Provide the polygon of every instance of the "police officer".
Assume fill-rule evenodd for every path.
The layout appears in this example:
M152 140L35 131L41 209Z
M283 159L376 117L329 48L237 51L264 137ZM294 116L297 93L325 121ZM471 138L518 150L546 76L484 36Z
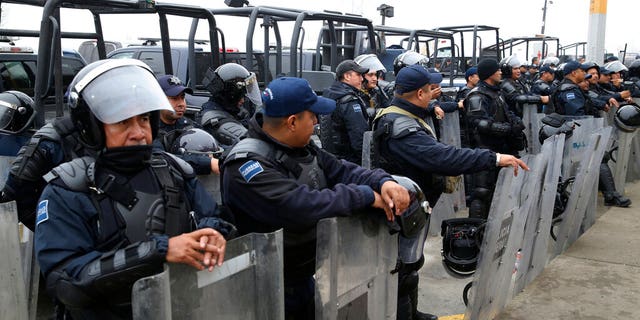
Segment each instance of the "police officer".
M352 60L345 60L338 65L336 71L336 79L332 85L323 92L323 96L336 101L336 109L330 114L320 116L320 137L323 148L337 157L357 164L361 164L363 137L364 132L369 130L370 126L369 115L367 111L370 105L368 97L362 91L363 75L369 72L369 68L364 68Z
M315 270L316 224L322 218L351 215L356 210L375 208L384 208L388 219L406 209L409 202L408 192L391 179L390 175L381 170L368 170L347 161L338 159L310 142L318 114L330 114L335 108L335 101L315 95L307 81L299 78L284 77L272 81L263 93L263 112L256 114L250 125L248 136L233 147L223 162L222 173L223 200L234 214L240 233L259 232L271 232L284 227L284 255L285 311L287 319L313 319L314 293L313 275Z
M500 154L484 149L476 149L458 148L439 143L429 125L423 120L431 98L431 84L440 82L438 78L419 64L402 68L396 78L395 96L391 105L378 114L374 122L374 135L378 158L373 160L387 172L407 176L416 182L423 191L428 202L434 206L444 189L444 175L452 176L480 171L499 166L513 166L516 174L519 167L529 169L522 161L510 155ZM417 295L418 279L417 271L424 261L401 266L399 276L398 319L436 319L437 317L417 311ZM408 311L406 306L413 306Z
M518 58L514 55L504 58L500 63L503 81L500 84L500 86L506 101L511 111L515 113L518 117L522 117L523 113L523 104L535 104L540 105L548 103L549 99L549 96L543 96L529 93L528 87L521 79L522 76L520 68L521 64Z
M370 70L364 74L363 89L370 96L370 108L366 109L373 111L386 107L390 102L391 98L380 86L381 82L384 81L384 76L387 71L383 64L380 61L375 54L364 54L355 58L354 61L363 67ZM371 113L371 120L373 117L374 113Z
M582 88L587 99L587 103L589 107L585 109L593 111L586 114L591 114L595 117L600 117L600 110L608 112L612 106L619 106L617 99L622 98L621 93L615 93L602 88L598 83L600 67L596 64L592 62L584 62L581 67L586 72L585 79L587 83L587 89Z
M112 319L131 318L131 288L136 280L162 271L164 262L188 264L197 269L212 269L223 262L226 242L224 236L233 232L233 226L218 218L216 204L194 177L192 169L185 163L165 153L152 154L151 142L158 129L159 110L172 110L151 69L140 61L129 59L97 61L87 66L78 73L70 85L68 104L73 122L85 146L97 151L97 158L86 157L78 158L55 168L44 177L49 182L42 194L37 207L35 250L39 265L47 283L48 292L64 303L74 319Z
M226 148L236 143L246 133L248 122L260 104L260 93L256 75L237 63L225 63L214 70L211 66L207 71L203 83L211 94L210 100L203 105L199 115L201 127L209 133Z
M477 68L478 67L474 66L468 69L465 73L465 77L466 85L459 90L456 96L456 101L462 101L471 90L478 84L479 80L479 78L477 72Z
M591 65L582 65L577 62L573 61L568 63L564 67L564 80L558 88L554 95L553 101L556 106L556 112L562 115L575 116L589 115L591 111L592 105L587 97L579 87L578 84L585 80L586 72L583 70ZM610 206L627 207L631 205L631 200L625 197L616 190L615 182L611 171L607 164L609 158L605 155L600 166L599 177L599 189L603 193L605 205Z
M545 65L540 68L539 73L539 77L533 84L531 88L531 93L536 94L542 96L546 96L550 97L552 93L555 89L554 80L555 76L554 71L549 65ZM538 104L538 113L550 113L554 111L546 106L550 103L545 104Z
M184 116L186 111L187 104L185 98L185 93L193 94L193 89L184 86L182 82L178 77L171 75L164 75L157 78L158 82L163 90L173 109L173 111L164 110L160 111L159 133L159 137L174 130L181 130L196 127L196 124L190 119Z
M467 96L464 101L467 114L467 123L472 139L472 146L489 149L495 152L510 154L515 154L524 149L524 126L520 118L510 111L504 99L498 86L502 77L501 67L494 59L482 59L478 65L478 74L481 81ZM470 195L469 216L477 218L487 218L493 193L497 179L498 171L494 167L474 174L473 179L474 186Z
M585 111L585 96L577 85L585 79L586 72L582 69L582 65L576 61L570 61L563 66L563 79L560 83L557 89L553 94L553 101L556 113L563 115L581 116L586 114Z
M174 111L161 110L158 134L153 142L154 147L159 150L170 152L176 154L172 148L178 138L190 129L198 128L200 126L190 119L184 116L186 109L185 93L192 94L192 89L184 86L179 78L171 75L165 75L158 78L158 81ZM194 169L197 175L206 175L212 173L219 174L219 157L210 157L206 155L190 153L176 153L180 158L190 164ZM200 131L197 131L200 137Z
M46 184L42 176L58 165L79 156L85 155L86 150L83 144L78 141L78 133L68 116L55 119L38 130L25 145L21 147L10 168L2 193L2 202L16 200L19 221L33 232L35 229L35 212L39 197ZM5 102L9 105L15 106L14 118L19 123L30 124L35 114L33 107L33 100L24 93L16 91L7 91L0 94L0 100Z

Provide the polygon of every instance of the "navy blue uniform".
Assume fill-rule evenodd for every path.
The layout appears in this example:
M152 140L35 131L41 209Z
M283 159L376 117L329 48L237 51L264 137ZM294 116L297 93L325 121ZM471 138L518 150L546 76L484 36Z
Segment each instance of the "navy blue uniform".
M563 79L556 90L553 95L553 99L555 110L558 114L565 115L579 116L586 115L585 109L586 99L581 89L569 79Z
M61 163L69 161L75 157L84 155L85 151L83 144L78 141L78 134L69 117L57 118L51 123L44 126L35 133L26 145L22 146L12 164L3 192L8 198L16 201L19 219L23 224L31 230L35 230L35 214L38 198L46 184L42 176Z
M180 188L179 197L186 208L190 208L193 215L188 211L181 212L179 230L169 231L169 211L166 216L167 224L155 225L152 217L166 209L170 200L155 202L147 207L142 199L138 209L150 213L141 215L150 219L150 225L138 224L128 221L134 217L125 214L126 210L116 204L126 206L116 191L130 188L140 200L147 194L153 195L162 194L163 187L149 161L136 165L121 159L123 154L113 153L112 163L106 163L99 158L95 165L97 178L103 173L114 175L114 194L105 188L103 194L97 193L87 185L68 185L63 178L53 178L44 190L38 205L35 239L35 249L39 265L53 294L69 307L79 313L79 318L93 318L99 317L131 318L130 301L131 287L138 278L160 272L168 249L168 237L195 229L193 223L199 228L212 227L227 236L233 227L218 218L216 203L194 176L186 164L179 165L168 155L162 156L175 173L182 177L182 184L174 180ZM126 261L120 261L118 257L124 257L126 251ZM137 151L138 156L143 157L144 151Z
M381 185L392 178L382 170L368 170L344 160L340 160L311 143L303 148L290 148L272 139L261 128L262 114L258 113L250 125L249 138L257 139L272 148L273 157L266 157L250 151L242 158L232 158L233 148L222 166L222 179L223 201L233 212L236 224L240 233L261 232L272 232L284 227L284 257L285 301L288 315L294 308L313 306L313 293L312 276L315 271L316 237L315 226L320 219L339 216L347 216L359 210L370 208L375 199L373 190L380 192ZM310 165L314 168L309 171L299 170ZM243 139L234 149L242 145Z
M357 164L361 164L363 137L364 132L369 130L370 126L369 117L367 111L369 107L368 98L364 97L364 93L358 89L348 84L336 80L332 85L324 91L323 96L330 99L336 100L336 108L331 115L320 115L320 136L322 143L322 147L339 158L344 159Z
M440 143L425 129L419 126L421 129L416 131L410 130L397 136L390 135L380 142L380 156L388 160L389 166L382 166L385 170L391 173L407 176L418 183L431 205L435 205L443 189L443 185L434 184L434 175L453 176L485 170L496 166L496 153L486 149L476 149L460 148ZM424 119L427 115L426 110L397 97L392 100L391 105L396 106ZM376 120L374 126L375 133L379 129L392 127L395 119L408 116L395 113L389 113Z

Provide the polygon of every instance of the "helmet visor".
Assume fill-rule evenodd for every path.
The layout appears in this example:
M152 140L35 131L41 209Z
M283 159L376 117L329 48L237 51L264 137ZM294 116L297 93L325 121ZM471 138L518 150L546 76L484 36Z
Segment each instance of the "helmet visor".
M249 76L243 81L238 83L239 86L243 86L246 90L246 94L245 95L254 105L259 106L262 104L261 92L260 91L255 73L251 72Z
M158 110L174 111L153 74L145 69L135 66L124 66L109 70L89 83L81 93L83 98L97 119L106 124L111 124L139 115Z
M11 123L16 111L16 106L4 101L0 100L0 129L6 129Z

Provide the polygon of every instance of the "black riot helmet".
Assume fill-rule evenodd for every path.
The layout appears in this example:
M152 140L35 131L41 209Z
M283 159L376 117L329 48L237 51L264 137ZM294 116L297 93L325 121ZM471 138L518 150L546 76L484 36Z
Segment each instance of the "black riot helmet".
M636 130L640 125L640 107L636 104L627 104L619 107L615 114L614 121L616 127L625 132L632 132Z
M12 134L22 132L30 126L36 114L33 100L27 95L19 91L7 91L0 93L0 132Z
M590 69L595 68L597 71L599 75L600 72L600 67L595 62L589 61L588 62L584 62L581 67L583 70L587 71Z
M399 71L406 66L414 65L419 64L428 69L429 58L417 52L413 51L406 51L395 58L393 63L394 69L394 73L397 77Z
M170 152L174 154L183 155L193 154L200 155L207 155L212 157L219 158L223 151L223 150L219 145L216 139L210 134L202 129L193 128L186 130L179 136L175 139L173 144L171 147Z
M214 69L210 66L204 77L203 84L211 94L213 100L227 107L236 107L241 98L246 97L257 106L261 105L261 95L256 76L253 72L249 72L246 68L236 63L226 63Z
M451 275L459 277L467 277L473 275L476 269L478 257L483 237L486 220L479 218L455 218L442 221L441 230L441 234L443 238L443 246L442 250L443 264L445 268Z
M512 74L512 69L515 68L522 66L519 60L515 55L511 55L511 56L505 58L501 60L499 64L503 79L504 78L511 78L513 73Z
M628 70L628 74L627 74L629 78L640 78L640 59L636 59L630 64Z
M572 121L569 121L561 115L556 113L553 113L548 115L541 119L542 126L540 127L539 134L539 139L540 143L544 143L544 141L551 136L558 134L565 133L565 140L569 138L572 134L575 127L576 123Z
M67 96L67 103L73 123L80 134L80 140L88 149L101 150L105 145L105 137L103 124L112 124L139 115L149 113L151 117L151 125L153 138L157 135L160 110L174 111L166 96L158 83L152 70L144 63L135 59L108 59L94 62L86 66L75 76L68 89Z
M419 234L426 225L428 228L428 219L430 211L429 204L421 188L411 179L407 177L398 175L392 175L393 179L400 185L409 191L410 199L410 206L396 219L401 235L407 238L412 238Z

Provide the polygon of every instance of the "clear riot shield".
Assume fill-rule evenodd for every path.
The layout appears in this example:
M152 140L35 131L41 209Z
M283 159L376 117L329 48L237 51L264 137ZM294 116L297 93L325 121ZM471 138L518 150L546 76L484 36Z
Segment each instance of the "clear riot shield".
M157 275L140 279L133 286L132 295L133 319L213 319L284 319L283 256L282 229L273 233L263 234L252 233L232 240L227 243L224 263L212 272L196 270L192 267L180 264L167 265L164 272Z
M523 122L525 126L525 134L527 141L527 153L532 154L536 154L540 152L541 145L539 140L540 120L546 115L537 113L537 104L523 104Z
M557 255L561 253L573 243L584 229L583 225L589 227L595 220L595 215L591 215L589 211L589 206L594 205L597 188L597 180L599 173L599 167L613 128L607 127L598 130L589 135L589 139L583 147L584 151L581 154L580 164L575 174L575 181L565 209L562 215L562 221L558 228L557 239L554 252Z
M564 142L564 134L551 137L547 139L533 161L526 161L531 170L525 179L525 183L528 192L523 192L521 196L526 197L525 206L527 219L525 225L521 247L521 253L513 290L514 296L521 291L542 272L547 263L549 231L551 226L553 210L560 171Z
M626 176L628 171L629 161L632 157L632 142L638 131L626 132L620 130L614 127L613 134L613 143L611 147L612 153L612 158L616 161L609 161L608 165L609 165L612 171L614 178L616 189L619 193L624 194L624 189L626 181Z
M367 169L371 169L372 167L371 155L373 131L366 131L363 135L362 161L362 167Z
M13 201L10 206L6 203L6 213L16 219L9 221L5 220L8 224L2 226L3 230L2 234L8 237L13 237L13 233L17 232L16 240L19 241L19 255L7 254L7 256L14 257L19 257L18 261L21 266L21 278L24 287L20 290L26 294L27 307L31 318L35 318L37 310L39 279L39 268L35 256L33 248L34 243L33 238L33 233L17 221L17 210ZM0 156L0 190L4 187L9 169L15 158L16 157ZM12 252L12 245L7 244L6 251L3 248L0 252ZM0 317L3 319L8 319L12 317ZM5 239L1 242L9 241L9 239Z
M629 159L628 164L628 169L626 177L626 182L632 182L640 179L640 134L636 134L632 140L631 146L631 150Z
M214 173L207 175L199 175L198 178L201 182L207 191L213 196L219 206L222 204L220 178L220 176Z
M438 236L441 232L441 225L443 220L450 219L455 217L454 205L450 194L442 194L433 208L430 218L430 223L429 234L434 236Z
M457 110L446 114L444 118L440 122L440 126L439 128L441 137L440 137L439 141L445 144L454 146L461 147L460 126L460 118ZM461 177L454 192L442 194L441 199L442 197L449 198L454 210L460 210L466 208L466 203L464 185L464 176Z
M316 279L316 292L315 297L316 319L395 319L397 299L397 273L390 273L395 268L398 251L398 234L391 235L381 213L370 213L349 217L329 218L319 221L317 226Z
M25 286L25 280L21 258L19 237L18 230L18 218L15 202L10 202L6 203L0 203L0 250L5 258L0 259L0 292L0 318L5 319L29 319L27 295L27 286Z
M519 211L523 203L520 196L526 174L522 172L515 178L512 168L503 168L499 174L489 215L485 229L476 271L474 275L473 288L474 292L471 297L464 316L464 320L477 319L491 319L503 309L510 297L509 293L519 246L522 241L522 232L525 224L526 216Z

